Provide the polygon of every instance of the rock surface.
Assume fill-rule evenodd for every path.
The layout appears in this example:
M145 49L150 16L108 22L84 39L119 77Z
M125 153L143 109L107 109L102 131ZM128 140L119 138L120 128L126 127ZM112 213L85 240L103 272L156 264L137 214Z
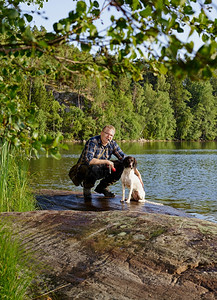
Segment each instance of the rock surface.
M147 201L144 203L140 203L136 201L131 201L129 204L121 202L121 196L119 195L114 198L106 198L100 194L92 193L92 201L85 201L81 192L77 192L65 190L54 190L42 189L37 191L37 196L36 196L40 209L47 210L68 210L91 211L109 211L113 210L132 211L154 213L173 215L179 216L190 217L191 215L185 213L184 211L176 209L170 206L166 206L156 202Z
M63 299L132 300L164 300L194 300L202 299L206 300L217 299L217 224L192 218L135 211L97 211L43 210L34 212L18 213L0 213L0 222L10 221L16 232L28 249L32 249L38 261L44 264L43 273L47 280L46 290L57 289L53 299Z

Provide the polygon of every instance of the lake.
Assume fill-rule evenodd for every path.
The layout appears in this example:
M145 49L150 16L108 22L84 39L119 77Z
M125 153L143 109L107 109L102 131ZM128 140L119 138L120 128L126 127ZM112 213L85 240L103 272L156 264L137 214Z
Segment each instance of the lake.
M147 200L174 207L190 214L198 218L205 219L213 222L217 222L217 142L147 142L143 143L137 142L123 142L119 144L124 152L135 157L138 163L138 169L142 176L145 187L146 195ZM69 150L61 150L62 160L56 160L51 157L47 158L41 153L39 160L31 160L30 167L33 188L39 189L57 189L78 191L82 191L82 187L77 187L73 185L68 176L68 172L70 168L78 159L84 144L68 143ZM110 187L112 191L121 196L122 192L121 187L121 181Z

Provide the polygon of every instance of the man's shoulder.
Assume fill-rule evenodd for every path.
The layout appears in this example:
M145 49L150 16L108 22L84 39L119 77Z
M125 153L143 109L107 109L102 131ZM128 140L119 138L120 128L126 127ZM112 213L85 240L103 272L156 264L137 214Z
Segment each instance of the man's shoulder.
M114 140L113 139L110 143L111 146L114 147L118 145L116 141Z
M100 135L96 136L95 136L88 139L87 143L92 143L97 144L101 141L100 136Z

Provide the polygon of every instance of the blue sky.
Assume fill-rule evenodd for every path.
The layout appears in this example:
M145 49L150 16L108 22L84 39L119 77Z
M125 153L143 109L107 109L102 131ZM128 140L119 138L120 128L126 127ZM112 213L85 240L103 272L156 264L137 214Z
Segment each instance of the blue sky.
M52 31L53 29L53 24L60 19L68 16L69 11L73 10L76 4L76 1L70 0L48 0L50 1L44 3L44 7L42 9L38 10L38 6L30 6L23 4L21 6L22 10L25 10L29 12L32 10L34 11L39 11L42 15L39 15L35 12L33 15L34 20L31 25L36 25L39 29L41 24L43 26L48 30L46 31ZM42 17L48 17L48 20L46 20Z

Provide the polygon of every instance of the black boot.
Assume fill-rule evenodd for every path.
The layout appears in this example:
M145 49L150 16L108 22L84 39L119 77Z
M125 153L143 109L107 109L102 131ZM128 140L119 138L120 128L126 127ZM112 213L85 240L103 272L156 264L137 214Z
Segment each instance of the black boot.
M83 191L84 200L91 200L92 198L91 193L91 189L89 188L85 188L84 186Z
M115 196L115 194L111 192L108 188L109 187L104 187L100 184L95 188L95 192L99 193L100 194L104 194L105 197L114 198Z

